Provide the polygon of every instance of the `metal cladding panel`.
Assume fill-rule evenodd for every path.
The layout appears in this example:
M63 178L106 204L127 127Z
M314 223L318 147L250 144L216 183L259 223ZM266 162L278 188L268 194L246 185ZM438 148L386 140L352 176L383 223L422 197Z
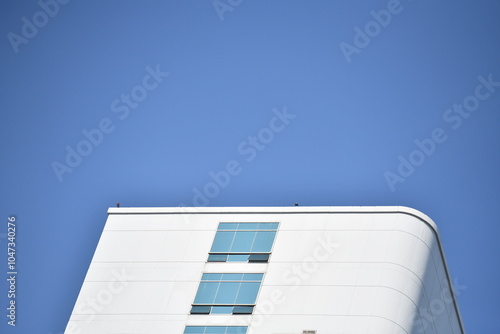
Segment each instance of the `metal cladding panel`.
M429 218L413 209L397 207L282 207L274 208L112 208L65 333L69 334L132 333L163 333L182 334L186 326L249 326L247 334L300 334L304 330L316 330L318 334L349 333L391 333L458 334L463 333L436 227ZM253 315L189 315L202 273L265 273ZM279 227L268 263L206 263L219 222L279 222Z

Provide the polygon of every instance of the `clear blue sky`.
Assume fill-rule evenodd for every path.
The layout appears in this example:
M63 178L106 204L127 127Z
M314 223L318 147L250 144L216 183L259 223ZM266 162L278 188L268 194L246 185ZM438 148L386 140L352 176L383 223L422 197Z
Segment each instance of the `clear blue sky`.
M462 286L458 300L468 333L499 333L499 247L500 151L500 3L496 1L386 1L257 1L221 0L217 9L211 0L155 1L41 1L4 2L0 3L1 163L0 265L5 278L7 218L13 214L17 217L18 319L15 329L6 324L6 281L0 283L0 333L63 333L105 222L107 208L120 201L123 206L167 206L190 205L231 206L328 205L406 205L428 214L439 226L451 276ZM212 183L211 171L220 177L219 185Z

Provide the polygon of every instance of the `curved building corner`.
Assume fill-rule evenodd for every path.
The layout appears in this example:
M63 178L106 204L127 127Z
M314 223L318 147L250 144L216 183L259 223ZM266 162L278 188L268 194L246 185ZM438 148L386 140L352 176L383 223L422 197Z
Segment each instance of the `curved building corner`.
M414 209L403 207L220 207L216 208L110 208L108 219L73 311L65 333L85 333L260 334L325 334L356 333L465 334L436 225L429 217Z

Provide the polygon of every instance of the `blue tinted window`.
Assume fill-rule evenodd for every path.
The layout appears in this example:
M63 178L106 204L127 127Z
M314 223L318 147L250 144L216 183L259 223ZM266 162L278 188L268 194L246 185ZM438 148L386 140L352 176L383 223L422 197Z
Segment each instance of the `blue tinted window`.
M231 261L231 259L228 260L228 255L226 254L210 254L208 258L208 262L222 262ZM242 261L237 261L240 262Z
M245 304L250 305L255 304L256 300L260 287L261 283L259 282L244 282L246 283L241 283L236 299L235 303L236 305L241 304Z
M265 232L257 232L254 241L252 245L251 252L270 252L274 241L276 232L273 232L267 231Z
M215 237L211 252L226 252L230 250L233 243L233 240L235 236L236 232L232 231L218 231Z
M237 229L240 230L258 230L259 223L239 223Z
M258 229L261 230L277 230L278 226L278 223L259 223L259 225Z
M254 306L235 306L233 310L233 314L252 314Z
M184 334L247 334L247 326L186 326Z
M219 286L219 288L214 304L219 304L234 305L236 300L236 296L237 296L240 289L241 283L239 282L221 282Z
M259 282L243 282L245 283L241 283L241 287L237 296L236 295L236 300L235 304L255 304L256 299L261 283Z
M222 254L220 253L210 254L207 261L210 262L251 262L249 263L256 262L260 262L264 263L268 262L269 258L269 252L265 253L251 253L241 254L237 253L231 254Z
M278 227L278 223L220 223L218 229L219 231L224 230L233 230L231 231L240 230L251 230L255 231L260 230L272 230L276 231Z
M199 286L199 288L197 294L195 298L195 304L212 304L214 303L218 288L220 283L218 282L204 282L202 281Z
M227 327L219 326L209 326L211 327L206 327L205 332L207 334L212 334L227 333L226 328L227 330Z
M236 274L230 273L224 274L204 274L194 301L194 306L199 305L209 306L212 305L228 306L235 305L254 305L258 294L263 276L261 273Z
M222 278L222 274L216 273L206 273L202 275L202 280L206 281L209 280L220 280Z
M222 274L222 276L221 280L226 281L239 281L243 280L243 278L244 274L236 273L225 273L227 274Z
M249 260L249 254L230 254L228 255L223 255L227 257L228 257L227 260L229 262L245 262Z
M249 259L242 256L236 257L224 258L223 255L228 255L238 253L242 255L254 253L270 253L276 234L278 223L220 223L210 253L208 262L223 262L227 261L240 262L245 262ZM215 253L219 253L220 257L214 257ZM265 263L265 260L260 261Z
M243 280L248 281L256 281L260 282L262 280L263 276L263 274L261 273L248 273L243 275Z
M220 223L218 229L219 230L237 230L238 228L238 223Z
M211 306L193 306L191 309L191 314L210 314L211 308Z
M231 252L250 252L252 249L257 232L253 231L239 231L237 232L236 232L234 240L229 250Z
M233 312L233 306L213 306L211 312L211 314L232 314Z

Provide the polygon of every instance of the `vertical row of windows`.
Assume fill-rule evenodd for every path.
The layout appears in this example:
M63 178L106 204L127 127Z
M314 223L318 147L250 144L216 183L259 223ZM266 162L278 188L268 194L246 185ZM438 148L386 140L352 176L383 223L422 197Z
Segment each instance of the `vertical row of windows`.
M252 314L263 277L263 273L204 273L191 309L191 314ZM209 254L207 262L246 262L251 263L268 262L278 227L278 223L220 223ZM184 334L246 334L247 326L187 326Z

